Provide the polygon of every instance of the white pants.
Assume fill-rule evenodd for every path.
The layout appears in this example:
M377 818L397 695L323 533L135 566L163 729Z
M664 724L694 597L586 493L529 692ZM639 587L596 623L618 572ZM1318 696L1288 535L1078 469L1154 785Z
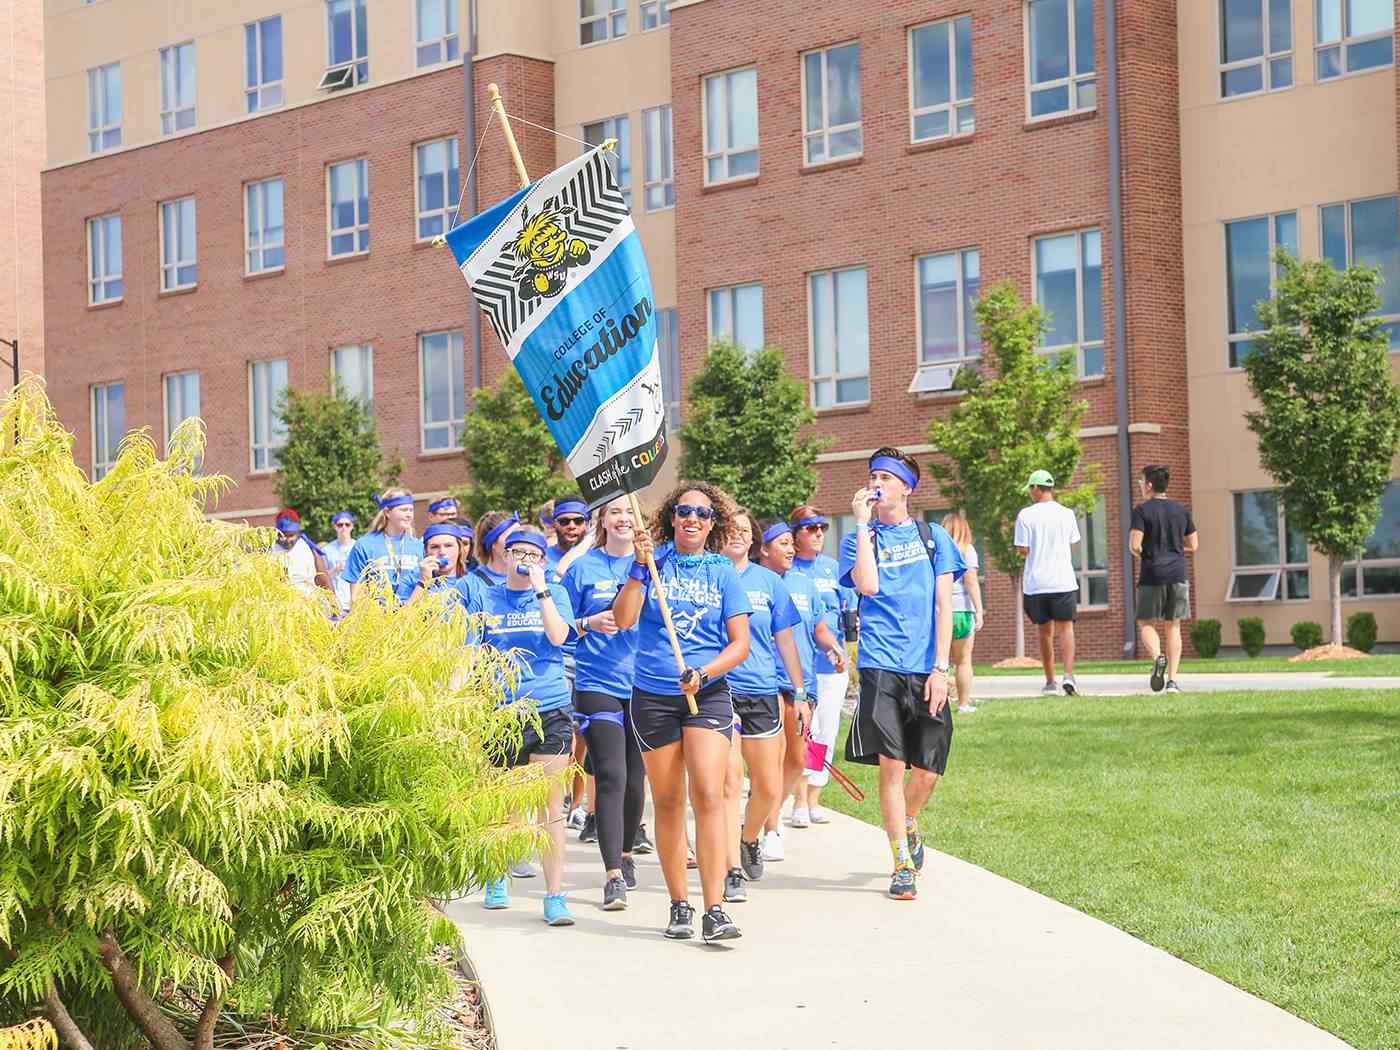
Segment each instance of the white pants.
M845 673L817 674L817 701L814 712L811 736L814 741L826 745L828 749L827 759L830 763L836 759L833 751L838 734L843 706L849 683L848 677ZM829 772L824 768L819 771L807 771L803 773L810 787L821 787L829 781Z

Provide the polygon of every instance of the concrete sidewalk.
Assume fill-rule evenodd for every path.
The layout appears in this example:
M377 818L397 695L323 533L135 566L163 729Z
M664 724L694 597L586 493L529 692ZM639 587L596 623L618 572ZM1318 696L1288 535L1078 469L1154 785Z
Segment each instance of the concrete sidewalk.
M733 1045L762 1050L866 1050L905 1046L947 1046L965 1050L1176 1050L1183 1048L1338 1050L1346 1043L1101 922L976 867L930 851L917 902L888 901L888 847L880 830L834 813L831 825L786 832L787 859L750 887L750 902L728 906L745 937L722 947L663 939L668 902L656 857L638 857L640 883L624 913L599 910L602 871L596 846L580 844L570 832L566 881L577 926L553 930L541 922L542 879L514 880L509 911L485 912L477 895L449 906L480 976L496 1027L499 1050L709 1050ZM697 879L691 872L692 904L701 905Z
M1400 689L1400 678L1351 676L1334 678L1325 672L1276 672L1272 673L1215 674L1205 673L1183 674L1178 682L1185 693L1198 694L1237 691L1286 691L1332 689ZM1024 698L1038 696L1044 684L1043 673L1034 672L1026 675L979 675L974 678L973 694L976 700ZM1079 691L1086 696L1112 696L1151 695L1148 667L1145 663L1142 674L1076 674Z

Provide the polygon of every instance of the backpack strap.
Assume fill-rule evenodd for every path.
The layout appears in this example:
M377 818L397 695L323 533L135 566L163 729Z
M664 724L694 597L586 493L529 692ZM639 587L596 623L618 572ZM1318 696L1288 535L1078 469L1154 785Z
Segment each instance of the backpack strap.
M931 524L921 517L913 519L920 536L931 567L935 564L936 543L933 538Z

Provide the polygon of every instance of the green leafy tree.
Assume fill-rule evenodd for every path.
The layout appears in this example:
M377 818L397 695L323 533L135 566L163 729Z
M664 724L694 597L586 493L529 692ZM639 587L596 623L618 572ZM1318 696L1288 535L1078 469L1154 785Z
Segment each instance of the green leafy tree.
M1013 577L1018 604L1015 655L1025 655L1024 625L1020 610L1020 578L1025 562L1013 544L1016 514L1029 503L1024 486L1032 470L1047 469L1061 483L1073 477L1083 454L1077 431L1088 402L1077 399L1073 354L1050 360L1036 352L1047 321L1039 306L1022 304L1016 286L1008 281L988 289L975 307L990 377L965 368L957 379L965 395L946 420L936 419L929 426L929 438L942 458L930 464L929 471L946 499L963 509L974 532L995 567ZM1056 490L1056 500L1082 513L1091 512L1100 475L1096 465L1089 466L1079 486Z
M474 519L491 510L515 510L527 512L548 501L579 494L578 484L565 471L563 459L533 400L515 370L510 369L496 390L476 389L472 409L466 418L462 438L470 481L457 495L465 514Z
M429 954L457 937L451 923L423 902L494 876L539 845L538 829L509 816L541 806L551 784L533 769L499 770L490 759L521 732L496 710L509 662L464 642L467 625L431 599L402 607L364 601L340 624L331 624L321 598L300 594L266 552L273 534L206 519L204 508L229 482L191 472L205 445L199 420L181 423L162 462L146 433L129 434L109 475L87 482L38 381L30 377L0 406L0 650L0 1029L41 1012L76 1050L202 1050L246 1043L249 1030L286 1037L257 1039L257 1046L443 1047L449 1039L435 1011L448 994L447 977Z
M330 518L337 511L348 510L363 529L377 511L377 496L397 481L403 465L396 454L391 460L383 455L371 410L359 399L346 396L337 383L332 393L288 390L279 409L288 437L280 455L280 471L276 484L279 501L299 513L308 532L315 536L331 535Z
M1328 557L1332 643L1343 643L1340 585L1343 561L1356 557L1376 528L1382 492L1391 477L1392 463L1400 446L1400 397L1391 368L1387 335L1374 315L1382 306L1378 271L1362 265L1338 272L1327 260L1300 262L1281 250L1276 261L1281 271L1274 300L1259 303L1257 313L1264 333L1255 339L1257 349L1244 361L1248 382L1259 407L1245 414L1248 426L1256 436L1261 464L1277 483L1288 514L1313 547Z
M787 370L781 349L769 347L751 354L726 341L711 343L704 364L691 381L688 396L688 414L680 432L683 448L681 475L718 483L758 516L784 516L795 506L810 499L817 487L816 456L831 444L828 438L798 436L802 427L816 420L808 404L806 388Z

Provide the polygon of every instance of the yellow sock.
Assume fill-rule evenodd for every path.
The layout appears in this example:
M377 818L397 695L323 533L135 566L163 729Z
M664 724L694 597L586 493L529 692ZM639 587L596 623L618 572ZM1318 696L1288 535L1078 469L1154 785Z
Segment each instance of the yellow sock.
M890 842L895 868L912 867L912 860L906 836Z

